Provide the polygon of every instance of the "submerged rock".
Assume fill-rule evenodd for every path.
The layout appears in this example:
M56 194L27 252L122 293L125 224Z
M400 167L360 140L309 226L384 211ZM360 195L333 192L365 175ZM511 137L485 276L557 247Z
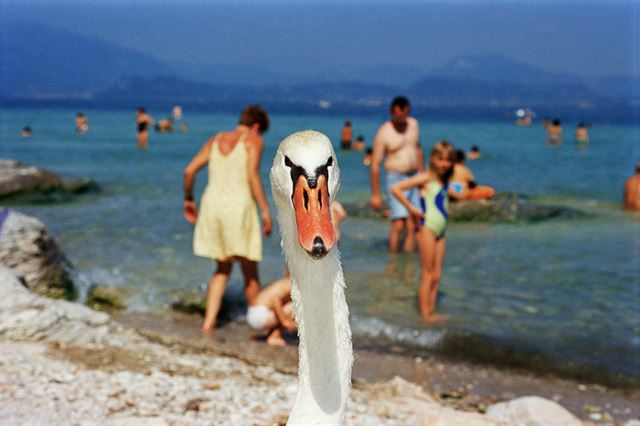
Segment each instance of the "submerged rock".
M95 310L107 312L113 312L122 310L126 308L124 300L126 296L126 290L122 289L117 289L99 286L92 286L88 291L85 303L86 305Z
M0 264L10 269L19 277L23 279L26 286L41 295L54 298L75 299L77 294L75 287L70 275L72 266L58 245L49 233L43 223L35 218L27 216L11 209L0 209Z
M452 221L457 222L513 223L520 222L534 222L558 218L569 218L582 216L586 214L578 210L561 206L555 206L537 203L522 195L509 193L500 193L486 200L449 202L449 216ZM349 215L362 218L377 219L386 219L383 214L370 208L367 201L343 203Z
M98 189L97 184L88 178L83 178L67 180L61 178L50 171L32 166L12 160L0 159L0 199L5 200L35 202L47 202L66 201L74 195Z
M171 295L176 299L171 305L172 310L189 314L198 314L204 316L206 305L206 299L201 293L197 292L174 291Z
M522 195L509 193L500 193L490 199L484 200L450 202L449 207L449 215L452 220L458 222L496 222L500 223L521 222L536 222L560 217L567 218L585 215L581 211L566 207L549 205L537 203Z

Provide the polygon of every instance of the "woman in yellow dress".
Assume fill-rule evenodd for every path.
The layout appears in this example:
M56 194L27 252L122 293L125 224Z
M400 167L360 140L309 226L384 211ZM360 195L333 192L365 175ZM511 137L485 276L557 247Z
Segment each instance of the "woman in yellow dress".
M220 132L208 140L184 170L184 216L187 221L195 225L193 247L195 255L216 259L217 267L209 282L205 316L202 329L207 332L213 330L234 260L239 262L244 277L247 302L251 304L260 290L257 265L262 257L262 242L261 231L267 236L271 230L271 219L268 205L259 173L260 161L264 146L262 135L269 127L268 115L260 106L252 105L243 110L236 130ZM207 165L209 179L197 211L192 191L196 173ZM262 230L260 224L256 202L262 213Z

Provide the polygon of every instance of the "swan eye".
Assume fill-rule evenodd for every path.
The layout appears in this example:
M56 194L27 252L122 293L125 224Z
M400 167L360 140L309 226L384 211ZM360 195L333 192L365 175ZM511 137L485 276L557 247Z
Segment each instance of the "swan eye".
M294 165L292 161L290 160L288 156L285 156L285 166L290 168L294 167Z
M326 164L327 168L328 166L332 166L333 162L333 157L330 157L327 162Z

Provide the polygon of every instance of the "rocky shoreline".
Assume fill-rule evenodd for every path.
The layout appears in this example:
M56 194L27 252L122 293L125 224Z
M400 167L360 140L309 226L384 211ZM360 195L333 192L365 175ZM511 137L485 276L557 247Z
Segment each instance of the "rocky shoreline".
M0 268L0 290L7 296L0 301L0 400L3 407L0 417L1 424L283 424L297 386L296 376L276 371L272 366L256 366L232 357L192 353L154 342L112 320L107 314L93 311L84 306L60 300L47 299L30 292L7 268ZM448 419L444 424L499 424L494 420L476 413L459 412L439 405L420 388L401 379L397 379L386 384L356 387L352 393L347 416L347 424L436 424L437 419Z
M297 387L297 350L295 343L279 349L268 347L244 325L232 322L210 335L200 335L197 317L189 316L120 314L116 318L83 305L42 296L66 296L59 290L57 275L45 272L53 266L67 272L73 268L40 222L16 212L5 211L0 230L0 377L0 424L78 424L136 425L285 424ZM639 426L638 393L626 394L592 386L531 377L482 367L388 354L377 354L356 348L353 387L344 422L351 425L490 425L515 424L540 425L619 424ZM107 298L98 292L90 304L98 306ZM545 397L531 396L532 391Z
M107 424L114 425L137 424L169 425L244 424L284 424L296 390L295 362L287 362L282 369L259 349L256 354L231 339L226 343L224 335L238 334L236 329L212 339L219 344L227 343L236 350L224 352L224 345L206 345L212 338L183 339L172 334L171 328L155 335L141 328L142 333L115 320L108 315L71 302L46 298L29 291L10 270L0 267L0 290L5 296L0 302L0 405L0 424ZM422 425L583 424L575 416L555 402L537 397L517 398L504 403L491 404L479 410L468 407L456 407L436 399L423 388L400 377L373 383L355 379L346 417L346 424ZM254 342L256 347L272 350L260 342ZM295 355L295 346L286 349ZM245 356L235 356L238 351L244 352Z

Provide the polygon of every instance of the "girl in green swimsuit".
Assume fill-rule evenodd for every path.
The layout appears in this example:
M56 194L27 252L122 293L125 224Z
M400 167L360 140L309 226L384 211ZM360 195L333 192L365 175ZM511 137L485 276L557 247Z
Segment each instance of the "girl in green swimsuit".
M416 239L419 249L421 267L420 284L418 298L420 312L425 321L432 323L442 319L442 316L434 314L436 299L446 247L445 231L448 218L448 197L459 198L460 194L449 188L448 180L452 173L455 155L455 150L452 144L446 141L439 141L434 145L430 154L428 170L418 174L393 186L390 192L407 208L409 212L419 220L420 226L416 231ZM410 203L403 193L412 188L420 188L422 210L418 209Z

